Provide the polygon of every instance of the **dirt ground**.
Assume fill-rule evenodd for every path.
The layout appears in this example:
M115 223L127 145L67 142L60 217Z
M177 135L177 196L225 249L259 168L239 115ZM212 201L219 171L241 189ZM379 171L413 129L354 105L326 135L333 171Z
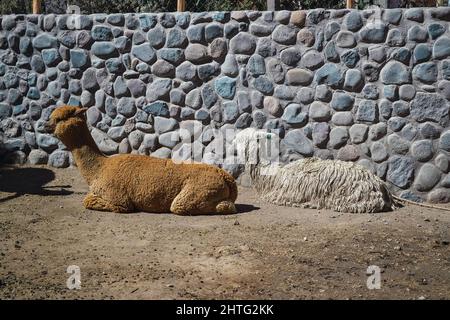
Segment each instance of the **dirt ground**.
M450 299L450 212L413 206L407 206L397 211L378 214L343 214L330 211L279 207L262 202L252 189L239 188L238 214L225 216L179 216L168 214L119 214L90 211L82 208L82 200L88 188L75 168L57 170L46 167L0 167L0 299L269 299ZM69 290L65 284L70 275L66 272L69 265L79 266L81 274L81 290ZM367 289L367 268L372 265L381 267L381 289Z

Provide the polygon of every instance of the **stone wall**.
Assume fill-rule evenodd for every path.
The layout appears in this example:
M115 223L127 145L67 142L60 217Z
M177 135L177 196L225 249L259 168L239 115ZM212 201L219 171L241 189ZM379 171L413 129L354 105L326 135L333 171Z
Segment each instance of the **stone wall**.
M131 152L170 158L175 144L173 136L182 127L189 127L196 123L204 125L194 143L204 157L211 152L212 129L244 128L250 126L275 130L282 139L281 149L283 161L312 156L357 161L390 183L392 189L410 200L450 201L449 153L450 149L449 112L450 86L450 8L415 9L374 11L322 10L287 12L234 12L94 15L78 17L48 15L1 16L0 43L0 157L6 162L46 163L58 167L67 167L73 161L70 154L59 141L45 131L44 125L55 106L63 104L88 106L87 118L92 128L92 135L105 154ZM235 174L240 167L228 166Z

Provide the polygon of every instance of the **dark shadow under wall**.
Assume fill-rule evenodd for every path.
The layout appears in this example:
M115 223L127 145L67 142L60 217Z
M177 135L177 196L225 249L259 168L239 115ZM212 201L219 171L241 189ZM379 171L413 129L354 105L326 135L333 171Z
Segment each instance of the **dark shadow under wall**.
M74 192L67 190L65 189L72 187L68 185L60 186L46 186L47 184L55 179L55 174L51 170L44 168L25 168L2 166L0 169L0 192L13 193L13 194L0 198L0 203L19 197L26 194L46 196L65 195L69 195Z

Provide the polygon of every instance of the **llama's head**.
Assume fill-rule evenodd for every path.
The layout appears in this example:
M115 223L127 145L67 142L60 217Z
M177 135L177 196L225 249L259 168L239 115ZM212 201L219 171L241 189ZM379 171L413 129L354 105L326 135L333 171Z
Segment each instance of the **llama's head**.
M248 128L237 133L233 142L239 158L240 163L245 163L246 165L259 164L267 165L275 160L274 157L278 157L278 137L276 134L253 128Z
M72 106L63 106L59 107L53 111L50 117L49 125L50 129L58 139L59 139L69 148L75 144L77 144L76 141L81 135L80 133L83 132L86 127L85 113L87 110L87 108L83 108Z

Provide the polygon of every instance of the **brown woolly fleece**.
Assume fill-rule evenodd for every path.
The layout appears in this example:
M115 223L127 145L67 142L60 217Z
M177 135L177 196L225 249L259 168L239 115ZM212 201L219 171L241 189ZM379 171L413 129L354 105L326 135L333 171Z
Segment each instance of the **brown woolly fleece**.
M209 165L197 163L185 163L177 164L170 160L140 155L123 154L107 157L101 153L89 132L84 113L88 109L70 106L63 106L54 110L50 118L50 123L56 137L60 139L72 153L79 169L90 187L90 191L84 199L84 205L87 209L125 213L137 211L154 212L170 212L182 215L190 215L214 213L224 214L235 213L236 209L234 203L237 196L237 188L234 178L222 169Z

